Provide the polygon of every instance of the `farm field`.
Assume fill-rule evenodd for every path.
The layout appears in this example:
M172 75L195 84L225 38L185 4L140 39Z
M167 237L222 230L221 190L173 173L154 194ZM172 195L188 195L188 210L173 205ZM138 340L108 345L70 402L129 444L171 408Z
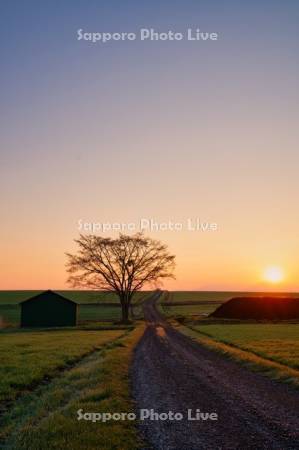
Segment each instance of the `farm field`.
M91 321L116 321L120 320L121 312L118 297L113 293L101 293L93 291L56 291L60 294L78 303L79 304L78 315L78 322ZM19 303L29 298L38 294L43 291L0 291L0 325L9 324L16 326L18 326L20 319L20 310ZM136 293L133 303L135 306L137 312L138 310L138 303L147 296L149 292L144 291Z
M109 292L86 291L70 290L65 290L59 291L59 290L54 292L56 292L63 296L72 300L80 304L89 303L97 303L101 304L106 303L119 303L118 298L116 294ZM0 291L0 305L9 305L18 304L23 301L42 292L41 290L29 291L24 290L22 291ZM149 292L144 291L140 291L142 292L137 292L134 298L134 302L138 302L144 296Z
M9 450L27 449L34 450L44 448L45 441L49 450L61 448L72 450L96 448L134 450L140 447L134 421L112 421L101 424L83 420L78 421L78 410L97 412L102 411L116 412L123 411L131 411L135 408L130 397L128 374L133 348L141 336L144 329L142 324L138 324L133 331L113 330L92 332L63 330L58 331L2 333L0 346L1 368L0 435L0 447ZM11 350L7 356L8 344Z
M78 319L79 323L81 322L98 320L109 321L117 321L121 319L121 309L118 303L114 306L108 305L106 306L96 305L85 305L83 304L79 306L78 315Z
M116 321L120 320L121 316L121 309L118 303L113 304L80 304L78 310L78 323L82 322L91 321ZM10 325L14 326L18 326L20 322L21 308L17 303L13 305L0 305L0 329L1 327L1 321L3 326Z
M251 296L263 296L263 293L238 292L198 291L173 291L175 292L170 292L161 299L160 306L160 311L168 317L173 317L182 316L187 317L201 315L205 316L210 314L222 303L234 297ZM291 297L299 297L299 294L295 293L285 294L274 293L273 296L285 295Z
M0 348L0 402L5 401L12 400L21 393L26 386L31 386L42 381L44 377L51 378L60 370L75 362L79 358L88 353L100 347L124 334L124 330L93 331L69 330L60 330L31 332L13 332L1 333Z
M173 317L184 316L186 317L196 315L206 315L212 312L224 301L230 298L229 293L217 292L176 291L172 292L167 292L163 297L159 303L160 309L163 314L169 318Z
M221 303L230 299L234 297L253 296L257 296L258 297L266 295L277 296L285 296L294 298L299 297L299 293L274 293L266 292L268 293L257 292L219 291L170 291L167 301L176 302L197 302L201 301L210 302Z
M170 318L175 317L181 316L186 317L202 315L207 315L213 312L220 304L216 304L210 303L212 304L208 304L178 305L173 306L165 305L161 304L161 312Z
M160 310L168 317L186 316L187 317L199 315L205 316L211 313L223 302L235 296L255 295L259 296L263 295L262 293L234 292L175 291L173 292L167 292L163 297L160 303ZM56 291L60 294L78 303L79 305L78 318L79 322L92 321L116 321L120 319L120 308L117 296L113 293L101 293L93 291ZM0 291L0 326L4 324L11 324L18 327L20 319L20 310L19 303L41 292L42 291ZM140 309L138 306L139 302L148 296L148 291L137 292L133 302L137 314L140 318ZM299 294L284 294L296 297Z
M227 344L236 346L243 350L252 352L260 356L280 363L299 370L299 323L273 323L265 324L261 323L241 324L221 324L201 325L195 325L191 328L216 340Z

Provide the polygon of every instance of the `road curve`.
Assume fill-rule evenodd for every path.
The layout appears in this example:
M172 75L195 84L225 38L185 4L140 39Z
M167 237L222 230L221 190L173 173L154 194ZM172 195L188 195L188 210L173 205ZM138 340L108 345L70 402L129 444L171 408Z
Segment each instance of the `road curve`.
M144 312L147 323L147 328L135 351L131 374L133 395L136 401L137 412L141 409L153 409L156 413L180 412L183 416L183 420L152 420L146 419L140 422L140 431L147 444L146 449L168 450L233 449L273 450L299 449L299 392L286 385L273 381L259 374L251 372L221 355L207 349L178 332L165 322L155 306L159 293L155 293L144 305ZM192 410L193 418L196 408L205 413L216 413L219 420L188 420L187 409Z

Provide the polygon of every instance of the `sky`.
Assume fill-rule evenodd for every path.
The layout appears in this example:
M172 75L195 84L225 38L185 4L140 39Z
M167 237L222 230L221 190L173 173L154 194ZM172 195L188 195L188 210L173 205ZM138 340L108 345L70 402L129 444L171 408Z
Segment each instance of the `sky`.
M1 62L0 85L1 110L0 157L1 234L0 241L0 289L66 289L65 252L76 250L73 241L79 234L79 223L136 223L137 229L141 219L152 219L159 223L171 221L182 223L182 231L159 231L147 230L146 234L164 241L176 257L176 280L164 283L166 288L180 290L273 290L274 286L263 279L263 274L268 266L280 267L285 276L274 290L299 291L299 180L298 176L299 56L298 48L299 6L298 1L256 0L245 2L230 0L103 1L99 0L28 1L2 0L0 4L0 44ZM186 33L188 28L218 34L218 41L151 41L138 39L141 28ZM76 38L79 29L89 32L136 32L137 39L94 43ZM198 218L203 223L217 223L217 231L192 231L187 229L186 222ZM117 236L116 230L99 234Z

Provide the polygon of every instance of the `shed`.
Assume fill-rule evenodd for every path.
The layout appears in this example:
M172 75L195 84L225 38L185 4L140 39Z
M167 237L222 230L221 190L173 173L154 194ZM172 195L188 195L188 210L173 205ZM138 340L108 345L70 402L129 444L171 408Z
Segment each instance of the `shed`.
M64 297L50 290L48 290L33 297L21 302L21 327L50 327L73 326L77 325L77 304L71 300Z

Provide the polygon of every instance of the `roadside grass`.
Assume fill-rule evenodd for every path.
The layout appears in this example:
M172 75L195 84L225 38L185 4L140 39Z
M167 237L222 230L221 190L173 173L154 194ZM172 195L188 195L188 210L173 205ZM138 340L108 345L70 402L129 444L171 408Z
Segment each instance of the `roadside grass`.
M110 321L102 320L96 320L92 321L83 321L75 327L51 327L47 328L43 327L39 328L38 327L32 328L8 327L4 328L0 330L0 337L5 334L16 333L41 332L71 331L80 331L88 330L93 331L116 330L132 330L135 326L133 321L132 324L124 324L117 322L114 323Z
M135 421L110 421L105 423L82 420L78 421L78 410L83 409L83 412L134 412L134 404L130 397L129 369L134 347L144 332L144 324L138 324L136 328L105 347L96 351L82 359L78 364L69 370L61 373L46 385L40 387L17 400L11 410L4 415L0 421L0 447L4 450L41 450L45 448L52 450L62 449L69 450L92 450L96 448L106 450L137 450L143 446L138 435Z
M55 376L58 372L71 365L88 353L95 350L123 334L125 330L92 331L70 330L56 330L50 331L34 331L1 333L0 348L0 407L2 402L10 402L21 394L44 380Z
M259 324L201 325L179 325L177 322L176 327L183 333L196 340L201 344L213 350L217 351L234 360L243 364L251 370L258 371L273 379L283 381L291 384L299 389L299 373L298 366L299 356L297 339L299 330L299 324ZM251 340L253 335L258 336L258 340ZM276 334L275 344L271 338Z
M294 368L299 370L299 323L250 323L252 324L208 325L197 325L192 327L200 332L206 334L210 337L224 343L235 346L243 350L252 352L262 357L267 358L280 363Z
M101 321L88 321L80 323L76 328L76 330L91 330L95 331L114 330L128 330L132 331L135 327L134 322L133 323L128 325L119 323L112 323L107 321L103 321L99 320Z

